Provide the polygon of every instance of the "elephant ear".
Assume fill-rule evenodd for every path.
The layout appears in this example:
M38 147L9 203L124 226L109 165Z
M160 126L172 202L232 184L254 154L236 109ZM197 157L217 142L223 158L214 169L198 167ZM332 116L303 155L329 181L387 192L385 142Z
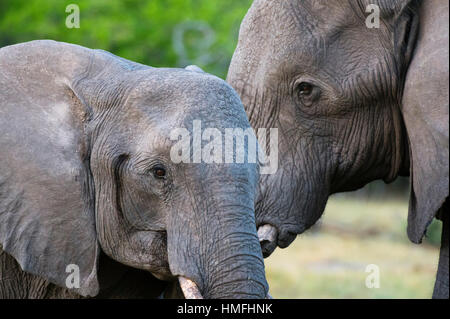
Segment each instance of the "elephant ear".
M89 139L85 129L91 110L72 88L74 83L88 76L95 63L93 56L95 51L72 45L48 41L35 41L0 49L0 248L15 258L24 271L44 278L57 285L74 289L81 295L94 297L98 292L97 270L99 247L96 236L93 187L89 164ZM79 269L79 288L76 280ZM76 286L65 286L67 282Z
M408 222L408 236L413 243L420 243L428 226L441 208L449 195L449 52L448 31L449 33L448 1L424 1L419 11L420 26L413 56L407 73L403 97L403 116L409 139L410 153L410 163L411 189Z

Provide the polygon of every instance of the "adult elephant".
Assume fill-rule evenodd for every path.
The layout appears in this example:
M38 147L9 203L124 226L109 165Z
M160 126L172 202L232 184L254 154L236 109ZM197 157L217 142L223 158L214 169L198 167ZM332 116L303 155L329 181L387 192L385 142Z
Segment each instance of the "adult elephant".
M438 273L433 297L448 297L448 260L449 128L448 1L373 0L316 1L310 0L256 0L242 23L238 46L233 57L227 80L240 94L253 128L279 128L280 169L277 174L264 176L256 208L257 222L264 255L268 256L277 247L287 247L294 239L317 221L323 211L329 196L334 193L355 190L376 179L392 182L397 176L410 175L411 189L408 222L408 236L413 243L420 243L430 222L436 217L441 218L444 227ZM376 13L379 13L380 23L376 26Z
M185 297L224 298L265 298L268 288L264 273L264 266L254 219L254 201L258 172L257 164L194 164L172 161L172 131L177 128L191 128L194 119L202 121L203 125L221 130L225 128L249 128L250 124L237 94L226 82L193 68L185 69L160 69L134 63L105 52L52 41L34 41L0 49L0 249L0 297L28 298L91 296L110 297L148 297L155 288L164 288L149 274L166 281L179 281Z

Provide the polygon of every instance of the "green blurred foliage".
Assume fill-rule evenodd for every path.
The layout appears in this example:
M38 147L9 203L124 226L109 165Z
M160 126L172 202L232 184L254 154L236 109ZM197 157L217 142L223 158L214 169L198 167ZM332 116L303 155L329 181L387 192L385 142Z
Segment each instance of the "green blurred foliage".
M440 247L441 243L442 231L442 222L436 219L434 219L428 228L425 237L425 242L435 246Z
M222 1L200 0L91 0L0 0L0 47L7 45L38 39L50 39L78 44L86 47L102 49L131 60L152 66L183 67L189 64L197 64L206 71L224 78L237 42L239 25L253 0L230 0ZM68 29L65 24L67 16L71 13L66 13L66 6L73 3L80 7L80 28Z

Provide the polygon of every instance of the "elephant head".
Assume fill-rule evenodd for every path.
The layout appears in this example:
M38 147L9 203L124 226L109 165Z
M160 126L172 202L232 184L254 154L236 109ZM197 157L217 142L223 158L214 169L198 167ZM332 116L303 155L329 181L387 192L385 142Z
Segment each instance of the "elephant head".
M280 167L277 174L262 177L256 208L256 219L263 242L263 254L268 257L277 246L284 248L320 218L329 196L334 193L355 190L376 179L392 182L398 176L411 175L411 193L408 226L408 236L415 244L420 242L429 224L448 197L448 2L425 1L420 8L418 1L405 0L381 1L305 1L293 0L281 1L255 0L241 26L238 45L232 60L227 80L239 92L253 128L279 128ZM374 29L366 22L373 19L369 14L374 5L381 21Z
M257 164L196 164L172 161L171 152L174 142L170 137L175 128L189 127L195 119L202 121L203 125L219 129L231 127L247 129L250 125L238 96L224 81L195 69L165 69L153 68L126 60L100 50L93 50L74 45L49 41L35 41L0 49L0 243L4 250L16 259L24 271L40 276L60 286L65 287L67 265L78 265L80 272L80 287L75 291L86 296L95 296L102 288L98 282L98 258L101 251L119 263L150 272L159 279L173 281L178 278L187 297L224 298L265 298L268 288L264 274L264 266L254 220L254 197L259 174Z

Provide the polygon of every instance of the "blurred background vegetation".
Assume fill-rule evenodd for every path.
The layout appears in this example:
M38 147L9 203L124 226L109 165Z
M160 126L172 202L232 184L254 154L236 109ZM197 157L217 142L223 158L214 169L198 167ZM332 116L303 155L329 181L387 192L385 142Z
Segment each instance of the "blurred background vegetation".
M441 228L440 222L434 222L430 227L423 245L417 246L409 242L406 236L406 223L408 199L408 179L400 179L391 185L375 182L356 192L334 196L330 199L324 216L315 227L301 236L288 249L276 251L265 263L272 294L277 298L427 298L431 296L437 262ZM86 47L102 49L131 60L157 67L184 67L191 64L198 65L207 71L225 79L231 57L236 45L240 23L253 0L79 0L0 0L0 47L37 39L50 39L78 44ZM368 289L365 285L365 268L369 263L380 266L381 285L380 289ZM65 26L67 15L66 6L75 3L80 7L80 28L69 29Z
M153 66L183 67L195 63L209 72L224 78L236 44L240 23L251 4L252 0L125 0L121 1L113 0L0 0L0 47L6 45L38 39L50 39L78 44L91 48L102 49L134 61ZM66 6L73 3L80 7L80 28L67 29L65 23L67 15Z
M328 203L323 217L316 226L298 237L289 248L276 250L273 255L266 260L266 271L272 295L276 298L431 298L438 261L438 243L440 239L441 223L436 221L432 224L422 245L411 244L406 234L406 218L408 210L408 196L381 196L366 189L362 191L365 195L351 194L332 196ZM366 267L373 264L379 267L380 288L368 289L365 284L367 276Z

